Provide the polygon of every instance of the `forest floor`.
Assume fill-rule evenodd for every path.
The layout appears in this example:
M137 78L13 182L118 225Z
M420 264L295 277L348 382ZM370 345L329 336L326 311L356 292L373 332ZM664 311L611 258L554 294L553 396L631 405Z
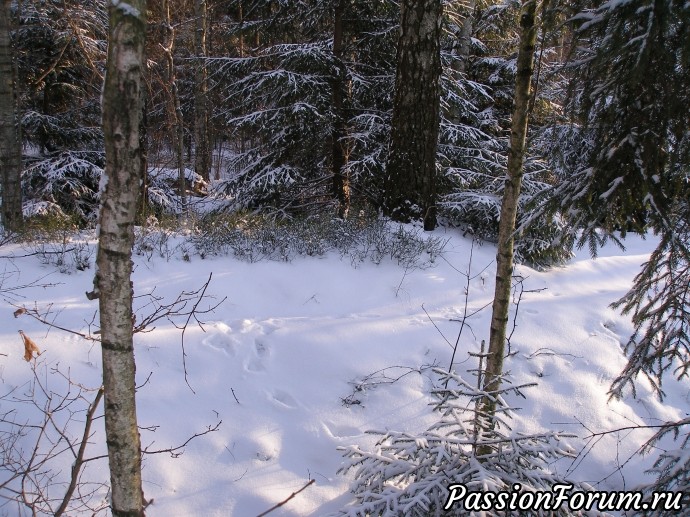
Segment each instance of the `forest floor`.
M477 360L467 354L479 352L482 340L488 341L490 306L494 290L495 246L474 244L457 230L438 229L434 235L447 240L443 255L425 268L404 268L391 261L354 263L336 253L281 262L246 263L231 257L136 256L133 280L138 323L157 305L171 303L182 293L195 293L212 277L194 317L181 335L186 316L160 319L135 337L138 385L138 411L143 446L150 451L177 447L196 434L205 433L172 453L146 454L143 475L148 516L254 516L283 501L313 478L316 482L271 514L277 516L324 516L350 503L350 475L336 474L343 460L337 446L372 447L376 438L366 430L424 431L437 417L431 410L430 388L438 382L431 367L448 368L464 314L472 314L460 337L454 369L473 383ZM656 455L634 455L653 432L629 427L683 418L688 406L688 384L669 380L663 405L641 379L636 397L610 402L607 389L626 364L623 348L633 330L630 319L607 307L630 288L634 277L654 246L654 239L626 239L626 251L607 246L595 260L581 249L568 264L544 272L517 266L524 292L511 311L511 354L505 363L515 383L538 383L524 392L528 398L508 398L518 408L513 421L515 432L564 431L578 436L568 441L577 456L551 465L559 473L604 490L627 490L652 479L644 474ZM97 302L87 300L84 293L92 288L94 269L59 271L52 259L17 245L3 246L2 311L0 330L0 407L27 421L41 416L26 400L35 372L49 392L60 393L71 387L99 388L101 370L98 343L39 322L31 313L57 326L88 335L97 328ZM86 457L105 454L102 418L96 419ZM107 481L107 460L88 461L81 480ZM26 362L19 329L32 339L43 352L37 359ZM51 461L66 480L74 457L67 452ZM77 413L69 428L74 437L83 433L84 413ZM29 313L13 317L13 312L22 306ZM95 392L84 391L85 400L93 400ZM30 448L33 434L23 437ZM17 506L3 507L11 515ZM469 286L465 312L465 288Z

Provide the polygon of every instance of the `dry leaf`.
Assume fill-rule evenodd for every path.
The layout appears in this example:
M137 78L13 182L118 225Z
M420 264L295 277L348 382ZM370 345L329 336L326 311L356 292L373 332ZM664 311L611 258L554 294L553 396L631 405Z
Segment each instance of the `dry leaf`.
M19 333L23 339L25 351L24 358L27 362L31 361L34 357L33 353L36 352L37 356L41 354L40 350L33 340L24 334L23 330L19 330Z
M21 315L26 313L27 311L24 307L17 309L14 313L14 317L16 318Z

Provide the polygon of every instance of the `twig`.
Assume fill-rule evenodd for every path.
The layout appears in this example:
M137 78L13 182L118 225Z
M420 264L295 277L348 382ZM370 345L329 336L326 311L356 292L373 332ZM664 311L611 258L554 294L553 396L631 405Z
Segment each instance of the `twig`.
M471 274L473 255L475 240L473 239L472 241L467 269L466 279L467 279L464 292L464 301L463 316L461 322L461 326L456 339L448 370L450 373L452 370L457 350L462 333L465 327L468 316L468 310L469 294L471 278ZM448 384L448 379L446 379L445 388Z
M475 418L473 418L474 432L473 439L474 437L473 449L473 453L477 454L477 439L480 433L480 420L479 415L480 410L479 406L482 399L477 397L475 401ZM485 340L482 340L480 348L479 361L477 373L477 385L476 387L478 392L482 391L484 367L483 362L485 355ZM446 386L447 388L447 381Z
M38 255L51 255L58 254L63 255L69 252L75 251L76 248L67 248L63 249L59 249L51 251L49 250L41 250L21 255L6 255L0 256L0 259L4 259L11 260L19 258L25 258Z
M397 298L402 287L402 285L405 279L408 274L410 268L409 267L405 267L401 280L396 289L395 294L396 298Z
M196 433L190 437L183 443L181 445L164 449L153 450L149 450L148 447L142 450L142 454L154 454L169 453L171 457L176 458L180 456L183 452L177 452L184 448L192 441L197 438L218 430L222 423L222 419L213 426L208 426L206 430Z
M315 479L312 479L307 483L299 490L293 493L284 500L278 503L266 511L258 515L257 517L263 517L267 515L277 509L283 506L295 497L300 493L310 486L315 483Z
M230 388L233 396L237 403L237 404L241 404L240 403L235 393L233 388L232 387Z
M8 297L17 298L24 298L24 296L15 293L28 288L39 287L45 288L59 286L63 283L50 283L40 284L38 283L53 273L47 274L40 278L27 284L19 285L8 287L4 286L4 280L12 274L12 272L3 271L0 275L0 295L7 300Z
M91 425L93 421L93 417L99 405L104 392L103 386L98 391L94 400L87 411L84 431L78 452L73 466L71 472L71 481L61 504L55 513L55 517L60 517L65 511L77 487L79 475L84 462L84 455L90 433Z
M539 356L543 355L550 356L568 356L576 359L580 359L583 357L577 355L561 352L557 352L547 347L541 347L532 353L528 355L523 355L527 359L532 359Z
M424 365L420 367L396 366L391 366L385 367L362 377L360 381L352 381L348 383L354 386L353 392L345 398L341 398L342 403L347 406L356 405L361 405L361 401L356 398L356 394L374 386L379 386L387 384L393 384L399 381L408 375L415 373L421 374L430 369L437 368L438 365L436 363L429 365ZM405 370L405 371L396 377L389 377L386 372L393 369Z
M11 305L21 311L18 315L23 315L25 314L35 319L41 323L51 328L54 328L70 334L76 335L90 341L100 341L100 337L95 337L91 334L87 334L69 329L58 325L45 319L45 317L40 314L36 308L28 309L24 306L17 305L11 303ZM52 306L52 303L46 311L46 315L49 314Z
M135 391L138 391L149 383L153 373L151 370L148 375L144 382L140 385L139 386L135 386Z
M542 292L548 288L542 288L526 290L524 287L524 281L530 277L524 277L520 275L515 275L513 278L517 281L513 286L513 302L515 306L515 311L512 328L506 340L507 350L506 357L509 357L518 353L511 351L511 339L518 325L517 320L521 301L522 301L523 294L528 293ZM519 293L518 290L518 285L519 287Z
M0 483L0 506L4 507L12 501L27 507L32 515L42 514L63 515L76 507L97 514L103 501L95 495L106 484L98 482L86 482L81 479L87 463L104 457L84 458L89 439L93 434L92 430L101 396L98 392L91 404L83 395L88 389L74 382L56 366L49 369L44 360L37 365L32 365L33 380L20 391L13 390L0 397L1 404L26 404L38 412L38 417L24 421L17 418L25 412L12 409L0 415L0 422L6 431L3 440L2 461L4 471L8 474ZM56 497L49 495L49 489L62 483L63 473L61 467L63 454L72 454L74 461L68 481L64 484L66 492ZM86 403L84 424L80 424L79 439L73 439L71 429L76 423L76 414L82 411L74 407L82 403ZM58 375L68 383L67 391L56 391L50 388L48 375ZM59 505L57 512L53 505Z
M483 383L483 362L485 355L485 340L482 340L481 342L479 358L479 364L477 378L477 390L481 390Z
M193 317L202 330L205 331L202 322L196 317L200 314L211 313L223 303L228 297L225 297L217 303L203 310L199 310L199 304L206 298L205 294L212 278L212 272L203 286L195 291L180 293L173 302L166 304L162 303L163 298L155 295L153 291L142 296L150 298L150 301L143 307L153 307L153 311L147 315L137 324L133 328L133 333L154 331L155 327L149 327L154 323L162 319L166 319L178 329L182 330L181 338L182 358L185 382L191 391L196 393L190 384L186 362L186 354L184 338L188 326ZM173 320L174 317L186 317L184 324L180 325ZM187 309L188 304L193 303L192 307Z
M453 344L449 341L437 325L433 319L424 306L424 304L422 304L421 308L425 313L430 322L432 323L438 332L441 336L446 342L451 349L453 348Z
M184 343L184 338L187 327L193 315L199 325L203 328L195 315L196 310L200 302L201 302L210 283L212 278L212 272L211 272L206 282L203 286L200 294L197 300L189 314L182 330L181 338L181 342L183 366L185 382L193 393L195 393L194 389L191 386L188 379L188 373L186 365L186 353ZM215 309L222 301L214 307Z

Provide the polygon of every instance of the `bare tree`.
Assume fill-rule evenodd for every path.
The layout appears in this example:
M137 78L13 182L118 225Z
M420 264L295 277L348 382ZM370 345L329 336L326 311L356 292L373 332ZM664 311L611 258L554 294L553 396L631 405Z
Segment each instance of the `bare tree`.
M23 220L20 178L21 170L21 143L19 119L17 112L15 73L13 65L10 36L10 0L3 0L0 9L0 171L2 183L2 222L6 229L15 230L21 226Z
M499 393L503 370L514 257L514 238L518 201L521 189L526 140L528 124L532 77L534 69L534 54L537 34L536 11L536 0L523 0L520 15L520 43L518 56L509 152L506 178L499 223L496 282L492 312L489 345L483 382L484 393ZM482 401L480 414L489 420L480 425L493 427L497 401L495 397L486 396ZM491 450L478 450L479 456Z
M141 141L144 89L143 83L146 24L146 0L113 1L109 3L109 40L106 78L103 93L103 126L106 154L106 165L101 187L100 230L94 291L89 297L99 297L106 434L112 495L111 508L115 517L131 517L144 515L144 504L141 481L141 448L136 414L135 391L135 364L133 338L132 286L131 282L132 262L131 257L134 238L134 221L144 175L144 152Z
M432 230L436 225L436 154L440 115L440 78L441 74L440 45L442 5L440 0L402 0L401 5L401 25L398 43L395 94L392 121L390 154L386 169L384 201L385 212L395 220L423 219L425 230Z

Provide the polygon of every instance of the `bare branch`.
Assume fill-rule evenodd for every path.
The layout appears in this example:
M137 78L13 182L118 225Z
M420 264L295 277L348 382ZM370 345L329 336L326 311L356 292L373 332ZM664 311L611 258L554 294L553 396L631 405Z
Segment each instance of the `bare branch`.
M15 318L21 315L26 315L31 317L43 324L51 328L54 328L70 334L78 336L90 341L100 341L100 338L95 336L90 333L88 334L63 327L47 319L47 315L51 314L52 304L47 307L44 314L41 313L37 307L29 308L23 305L9 304L17 308L17 309Z
M60 506L55 513L55 517L59 517L65 512L77 486L80 472L84 461L84 455L86 448L94 415L99 405L104 392L103 387L98 390L96 397L90 406L87 412L83 435L77 456L71 472L71 481Z
M294 492L284 500L278 503L266 511L258 515L257 517L263 517L267 515L277 509L283 506L295 497L300 493L310 486L315 483L315 479L310 479L302 488L295 492Z
M223 421L221 420L212 426L209 425L206 430L196 433L190 437L182 444L178 446L163 449L151 450L147 447L142 450L142 454L156 454L169 453L172 458L176 458L183 454L183 452L178 452L186 447L189 443L195 439L213 432L217 431L220 427Z

